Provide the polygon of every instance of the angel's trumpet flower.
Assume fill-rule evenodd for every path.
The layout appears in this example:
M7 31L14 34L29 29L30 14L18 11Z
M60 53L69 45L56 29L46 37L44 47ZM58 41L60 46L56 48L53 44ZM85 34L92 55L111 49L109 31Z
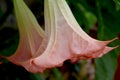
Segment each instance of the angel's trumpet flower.
M21 19L21 23L18 21L20 32L21 37L20 38L20 46L19 46L17 51L16 54L8 58L11 62L18 64L25 67L28 71L35 73L38 72L42 72L46 69L48 68L52 68L57 66L61 66L65 60L70 60L73 62L78 61L76 60L87 59L96 58L100 57L105 54L111 50L115 48L116 47L107 47L107 43L108 44L114 40L115 39L108 41L102 41L96 40L90 37L82 30L77 22L74 17L65 0L44 0L45 6L45 36L44 34L40 27L35 27L39 25L35 25L37 24L37 22L34 26L33 23L35 20L33 21L31 21L33 16L28 10L24 4L25 9L20 7L23 6L23 2L20 0L14 0L15 5L17 9L15 9L17 18L17 20ZM28 21L27 25L23 25L23 24L27 24L23 21ZM42 35L43 37L43 39L41 44ZM26 19L26 18L30 18L30 19ZM28 25L30 26L28 29ZM22 35L26 33L26 35ZM22 19L25 18L25 20ZM23 26L25 27L20 27ZM22 59L23 56L23 61ZM26 57L27 55L27 59Z
M32 72L41 72L45 70L47 68L52 68L57 66L61 66L65 60L70 60L73 62L78 61L76 60L87 59L96 58L100 57L110 51L116 47L107 47L106 45L113 41L115 39L108 41L102 41L96 40L88 36L80 27L74 17L65 0L44 0L45 2L45 32L46 34L44 39L42 43L44 43L41 45L47 44L45 51L41 54L41 52L42 48L40 47L37 52L35 56L37 56L29 61L27 62L31 64L31 66L25 68L28 70Z
M20 35L20 39L18 48L15 53L15 54L9 57L7 57L7 59L16 64L19 64L19 62L24 62L24 61L29 59L33 57L34 53L35 54L39 47L42 41L42 39L44 36L44 31L42 30L37 22L37 21L34 16L26 5L23 1L24 0L13 0L15 12L16 17L18 25Z

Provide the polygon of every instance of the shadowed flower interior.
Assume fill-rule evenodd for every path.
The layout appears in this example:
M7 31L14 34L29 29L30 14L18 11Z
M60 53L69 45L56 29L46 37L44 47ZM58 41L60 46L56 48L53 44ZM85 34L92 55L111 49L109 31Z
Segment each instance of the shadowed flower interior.
M20 33L20 42L17 50L13 56L7 57L8 60L18 65L20 65L27 69L29 71L35 73L39 72L43 72L45 69L50 68L61 66L65 60L71 60L71 62L75 62L82 59L88 59L101 57L103 55L107 53L117 47L106 47L108 46L106 45L115 40L116 39L114 39L107 41L102 41L96 40L88 36L81 28L75 19L72 13L65 0L44 0L45 6L44 10L45 18L45 30L44 32L38 24L35 18L32 13L29 9L24 3L23 0L14 0L15 13L16 15L17 20Z

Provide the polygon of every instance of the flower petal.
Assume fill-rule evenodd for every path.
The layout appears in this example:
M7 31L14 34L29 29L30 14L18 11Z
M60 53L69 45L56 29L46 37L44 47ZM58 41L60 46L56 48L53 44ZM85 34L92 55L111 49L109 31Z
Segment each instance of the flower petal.
M39 25L37 21L32 13L23 1L24 0L13 0L15 11L15 13L18 25L20 35L20 39L18 48L14 55L13 55L9 57L7 57L8 60L16 64L20 64L19 63L29 59L32 58L38 49L42 41L42 39L44 36L44 32Z

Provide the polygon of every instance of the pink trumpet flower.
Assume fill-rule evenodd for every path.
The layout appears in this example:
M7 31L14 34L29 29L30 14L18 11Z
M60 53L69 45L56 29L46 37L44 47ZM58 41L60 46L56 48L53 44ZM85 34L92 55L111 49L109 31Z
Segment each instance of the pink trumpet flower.
M19 43L20 41L18 48L15 53L15 54L9 57L7 57L7 59L16 64L18 64L18 62L22 62L27 60L33 57L36 52L38 49L41 43L44 36L44 32L41 28L37 22L36 18L34 16L26 5L23 1L24 0L13 0L15 13L18 24L19 32L20 36L20 40Z
M36 26L38 26L36 22L36 24L32 23L36 21L33 16L29 10L25 5L22 0L14 0L15 7L15 11L17 19L20 32L20 44L16 52L13 56L7 57L7 59L16 64L20 65L24 67L29 71L35 73L39 72L43 72L45 69L50 68L61 66L65 60L71 60L71 62L74 62L83 59L88 59L101 57L103 55L107 53L117 47L107 47L107 43L108 44L114 40L116 39L114 39L107 41L102 41L96 40L88 36L81 28L75 19L65 0L44 0L45 6L44 15L45 13L45 35L41 28ZM23 25L23 24L27 24L28 25ZM25 7L23 8L20 7Z

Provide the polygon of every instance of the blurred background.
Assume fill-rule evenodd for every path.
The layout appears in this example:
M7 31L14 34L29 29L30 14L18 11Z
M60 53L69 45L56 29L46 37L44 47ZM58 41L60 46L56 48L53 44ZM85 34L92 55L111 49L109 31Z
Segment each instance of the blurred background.
M19 66L15 65L4 59L0 57L0 80L120 80L120 59L119 55L120 51L120 48L118 48L101 57L101 58L96 59L86 60L81 60L73 64L70 63L70 61L65 61L63 66L61 67L46 70L44 73L34 74L28 72L23 68ZM96 39L103 40L108 40L117 37L120 39L120 1L118 0L66 0L72 11L76 19L84 31L86 32L92 37ZM19 34L17 26L16 19L14 13L14 9L12 0L0 0L0 55L9 56L13 54L16 50L18 46L19 38ZM25 2L34 14L36 17L39 23L43 28L44 30L44 0L24 0ZM117 40L112 43L108 46L113 46L120 45L120 44L119 40Z

